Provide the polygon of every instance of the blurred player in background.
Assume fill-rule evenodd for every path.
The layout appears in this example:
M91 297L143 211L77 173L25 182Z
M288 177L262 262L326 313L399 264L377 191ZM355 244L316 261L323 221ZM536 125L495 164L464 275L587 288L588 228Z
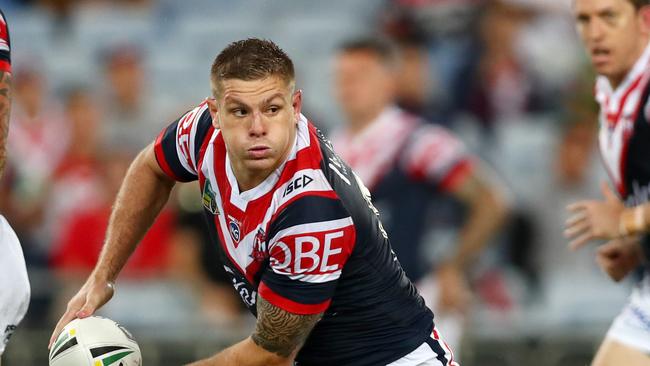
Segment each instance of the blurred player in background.
M600 106L599 120L600 124L599 144L605 166L618 193L627 206L639 205L649 200L650 187L650 94L650 0L575 0L573 5L577 29L596 71L599 75L596 81L596 98ZM570 244L572 248L578 248L594 238L616 237L597 250L597 262L613 279L619 280L645 261L641 247L650 244L648 235L637 235L642 225L634 222L637 218L634 209L631 217L620 221L619 217L623 209L614 193L604 186L605 203L594 201L584 201L568 206L572 216L567 220L566 236L573 239ZM641 269L641 279L636 283L627 305L613 323L598 351L593 362L594 366L617 365L650 365L650 278L647 267ZM615 207L619 212L610 216L602 216L603 206ZM619 225L614 233L605 234L603 226Z
M17 326L24 316L28 307L30 295L30 287L21 246L15 233L4 217L0 215L0 358L6 345ZM6 160L6 141L8 136L10 109L11 111L11 70L10 43L8 27L4 14L0 8L0 175L3 173Z
M346 164L334 154L331 146L301 113L302 93L295 90L293 62L271 41L249 39L230 44L217 56L211 71L213 97L187 113L162 132L154 142L140 153L129 169L115 203L103 250L95 269L79 292L70 301L53 334L53 339L72 318L89 316L112 297L114 281L140 239L165 204L176 181L199 181L204 212L221 260L242 300L257 318L256 328L252 336L212 357L191 365L258 365L363 366L458 365L433 324L433 315L404 273L394 255L365 188Z
M332 139L335 149L360 177L370 190L375 205L380 208L380 214L398 258L407 275L417 286L428 306L434 310L438 327L443 330L451 347L457 351L462 329L462 316L469 304L469 294L465 274L486 244L499 228L506 214L506 206L498 189L487 179L478 158L468 153L463 144L451 132L440 126L433 125L395 106L396 75L398 56L392 44L376 38L362 38L343 43L336 59L336 88L338 99L346 116L346 126L334 132ZM457 249L433 266L423 254L428 243L426 239L427 229L431 227L427 213L440 192L457 197L468 209L467 217L458 237Z

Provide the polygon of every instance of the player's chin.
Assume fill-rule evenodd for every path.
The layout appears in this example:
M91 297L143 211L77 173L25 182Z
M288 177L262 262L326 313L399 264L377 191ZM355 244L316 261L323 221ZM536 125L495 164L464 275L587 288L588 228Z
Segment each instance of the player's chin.
M252 158L246 160L246 166L248 170L255 171L265 171L270 169L274 167L278 160L271 157L262 157L260 158Z
M594 68L594 69L598 75L602 75L606 77L615 76L616 72L615 68L608 62L594 62L592 64Z

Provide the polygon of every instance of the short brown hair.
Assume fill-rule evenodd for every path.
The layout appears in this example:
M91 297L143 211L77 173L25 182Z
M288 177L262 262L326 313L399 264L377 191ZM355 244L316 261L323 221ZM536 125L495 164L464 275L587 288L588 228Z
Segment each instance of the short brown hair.
M239 79L248 81L263 79L270 76L277 76L289 83L294 81L295 76L293 63L287 54L277 45L273 41L254 38L249 38L231 43L216 56L211 68L211 73L212 91L215 97L217 96L217 89L220 81L227 79Z

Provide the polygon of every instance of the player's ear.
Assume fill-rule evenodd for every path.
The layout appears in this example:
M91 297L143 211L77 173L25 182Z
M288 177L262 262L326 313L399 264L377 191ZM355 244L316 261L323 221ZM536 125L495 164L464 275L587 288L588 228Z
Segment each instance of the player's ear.
M212 97L208 98L206 101L208 105L210 114L212 118L212 123L214 127L218 129L220 128L219 124L218 113L217 102L216 98Z
M302 90L298 89L300 90L295 91L292 97L292 104L294 112L294 116L296 123L299 121L301 112L302 104Z

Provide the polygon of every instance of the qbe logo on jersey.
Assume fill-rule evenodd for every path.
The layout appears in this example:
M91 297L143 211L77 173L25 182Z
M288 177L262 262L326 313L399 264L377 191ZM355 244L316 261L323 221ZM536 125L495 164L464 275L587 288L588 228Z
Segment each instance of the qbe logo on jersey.
M283 237L273 245L270 255L270 262L276 272L292 275L312 275L314 282L322 282L337 278L350 252L348 245L350 236L354 236L352 226L334 231L317 233L306 235L296 235Z

